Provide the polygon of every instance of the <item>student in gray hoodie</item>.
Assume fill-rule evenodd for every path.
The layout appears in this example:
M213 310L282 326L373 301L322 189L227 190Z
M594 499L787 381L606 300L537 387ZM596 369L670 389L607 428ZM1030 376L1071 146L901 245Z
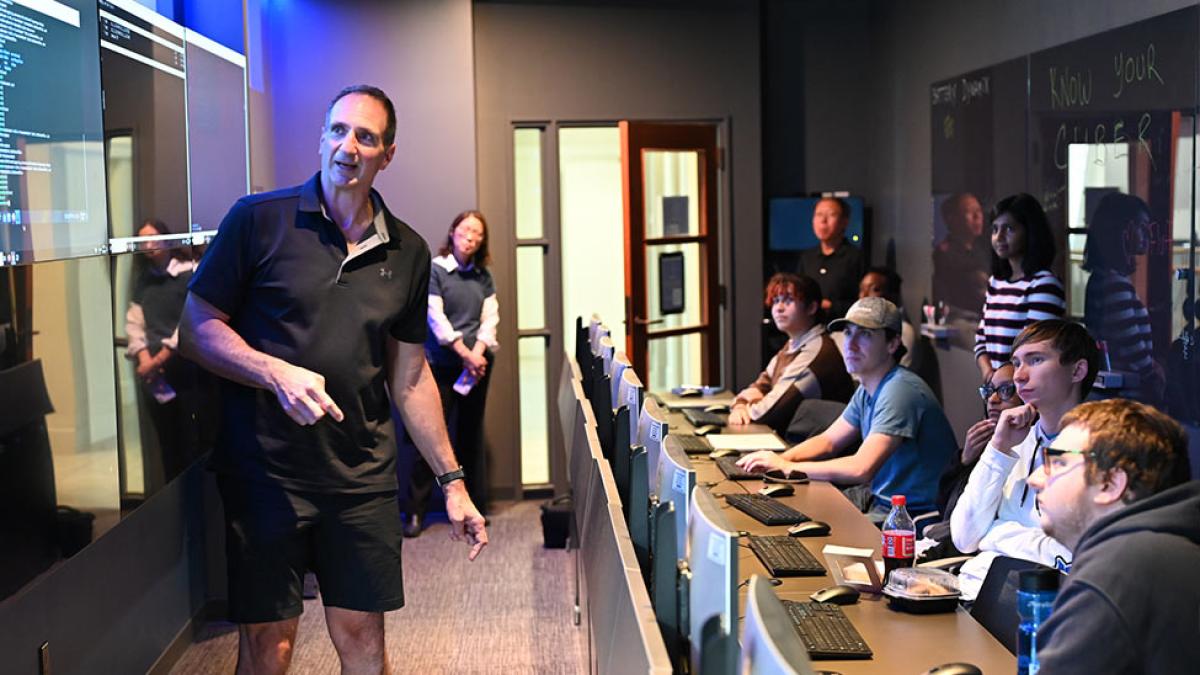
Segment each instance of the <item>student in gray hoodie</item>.
M1175 421L1151 407L1122 398L1080 404L1062 419L1062 432L1044 452L1044 469L1030 476L1029 485L1037 491L1042 529L1074 552L1073 567L1039 636L1042 673L1194 673L1200 665L1200 481L1190 481L1186 434Z

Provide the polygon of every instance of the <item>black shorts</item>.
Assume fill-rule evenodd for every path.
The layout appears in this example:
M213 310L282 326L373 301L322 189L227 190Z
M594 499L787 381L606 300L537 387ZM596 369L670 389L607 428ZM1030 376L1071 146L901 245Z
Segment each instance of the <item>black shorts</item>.
M316 573L324 605L368 612L384 612L404 606L401 564L401 524L395 491L364 494L329 494L292 491L267 484L247 482L224 474L217 477L225 512L229 603L229 619L239 624L276 621L301 615L303 609L302 586L306 570Z

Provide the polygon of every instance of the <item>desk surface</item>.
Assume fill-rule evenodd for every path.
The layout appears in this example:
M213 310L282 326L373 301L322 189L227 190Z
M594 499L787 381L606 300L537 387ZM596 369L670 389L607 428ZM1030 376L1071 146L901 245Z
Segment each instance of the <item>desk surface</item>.
M1016 659L963 609L944 614L914 615L890 610L884 596L864 592L858 604L842 607L845 613L875 653L873 659L858 661L815 661L815 668L836 671L848 675L862 673L918 673L940 664L962 661L975 664L986 673L1016 672ZM879 530L843 496L837 488L824 481L795 486L796 494L780 500L816 520L827 522L831 527L830 536L800 538L818 560L824 561L821 550L828 543L880 551L881 537ZM712 459L701 455L691 457L697 472L697 484L712 484L710 488L715 494L734 494L746 490L755 492L764 484L760 481L728 481ZM824 576L787 578L774 590L781 599L806 601L813 591L835 584L829 573ZM785 534L788 526L766 526L733 507L726 507L725 514L734 528L754 534ZM739 581L745 581L755 574L770 576L752 551L743 546L739 548ZM683 415L671 415L672 431L683 432L689 427ZM739 597L740 614L744 616L747 588L743 586ZM743 430L762 433L763 427L750 427Z

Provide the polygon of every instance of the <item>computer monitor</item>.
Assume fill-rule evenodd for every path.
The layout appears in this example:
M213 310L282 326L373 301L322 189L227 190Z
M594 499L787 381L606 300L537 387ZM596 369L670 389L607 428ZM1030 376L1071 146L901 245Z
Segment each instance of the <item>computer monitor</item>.
M685 560L687 546L687 527L690 511L690 496L696 484L696 473L691 462L685 452L669 434L663 444L663 450L660 455L657 492L659 503L670 503L674 506L676 538L676 560Z
M57 2L4 3L0 10L5 19L3 67L0 71L0 127L0 154L4 159L4 171L0 175L0 267L97 254L108 242L104 141L96 2L89 0L61 0Z
M112 236L133 237L146 220L159 221L170 235L191 232L188 149L185 28L132 0L98 0L101 79L104 97L104 123ZM216 172L245 171L245 132L236 138L223 139L234 156L217 155L218 166L230 165Z
M693 673L708 672L733 673L737 665L738 581L738 533L729 523L716 499L707 488L700 486L692 491L688 532L688 567L690 578L688 585L689 655Z
M608 375L611 373L612 363L615 353L615 348L610 336L604 334L599 341L599 349L598 354L602 360L602 373ZM611 397L611 391L609 395Z
M651 503L649 496L647 481L648 469L646 448L635 446L630 452L630 463L628 497L624 502L627 513L627 523L631 539L643 578L643 582L649 582L651 542Z
M588 397L595 420L596 431L606 458L611 458L613 446L613 426L615 421L614 410L611 406L611 400L609 395L610 385L607 374L601 371L594 377Z
M632 447L629 442L631 421L629 408L622 406L614 412L613 439L613 446L610 454L611 466L618 493L624 505L629 496L630 476L630 463ZM629 514L627 507L623 514L627 519Z
M645 448L647 453L647 479L650 496L656 499L658 492L658 472L660 464L660 456L663 440L667 435L669 427L665 412L659 406L655 399L648 397L644 399L638 420L637 431L637 444Z
M735 671L743 675L813 675L814 671L806 650L795 630L785 608L765 576L754 575L750 581L741 645L740 667Z
M568 470L571 456L571 442L577 407L577 395L582 395L582 390L577 390L579 383L572 371L573 360L564 351L556 399L563 454L567 462Z
M600 354L600 342L602 338L611 336L611 331L598 320L600 319L593 314L593 319L595 320L594 329L591 333L590 338L591 353L596 354Z
M795 198L773 198L769 200L768 242L770 251L797 251L813 247L819 243L812 229L812 218L816 207L823 197L799 197ZM840 198L851 207L845 235L847 241L861 248L865 245L865 205L863 199L857 196L848 196Z
M638 444L637 429L636 423L639 418L643 399L644 389L640 379L632 369L626 369L623 373L617 391L618 396L614 402L614 407L625 407L629 409L630 413L631 426L629 430L629 442L631 446Z
M612 359L608 372L612 386L611 398L614 408L619 406L618 399L618 390L622 375L626 369L631 367L631 363L625 352L621 351L616 351Z
M188 152L191 231L215 231L231 205L249 192L249 158L247 137L246 60L245 56L191 29L185 29ZM211 170L219 165L220 171Z

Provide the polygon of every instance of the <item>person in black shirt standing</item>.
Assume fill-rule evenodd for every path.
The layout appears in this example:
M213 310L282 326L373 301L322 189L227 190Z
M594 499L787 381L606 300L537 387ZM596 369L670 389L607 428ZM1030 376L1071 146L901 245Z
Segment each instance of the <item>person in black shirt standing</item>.
M383 612L401 607L404 601L400 570L401 522L396 503L395 442L390 403L395 403L412 438L444 488L452 538L468 540L472 561L488 542L484 520L469 497L448 440L436 385L424 356L430 253L422 238L389 212L371 183L394 157L396 118L390 99L378 88L360 85L341 90L328 107L320 144L321 170L303 185L240 199L230 210L192 280L180 330L182 353L224 378L222 435L212 456L226 517L230 618L239 624L239 672L285 672L290 661L302 602L302 581L306 569L316 572L324 603L326 623L344 672L385 672Z
M801 251L796 275L810 277L817 281L824 297L821 307L828 321L843 317L850 306L859 298L859 284L864 272L864 262L861 249L845 240L845 235L850 213L849 206L843 199L828 197L820 200L814 210L812 224L814 233L819 241L817 246Z

